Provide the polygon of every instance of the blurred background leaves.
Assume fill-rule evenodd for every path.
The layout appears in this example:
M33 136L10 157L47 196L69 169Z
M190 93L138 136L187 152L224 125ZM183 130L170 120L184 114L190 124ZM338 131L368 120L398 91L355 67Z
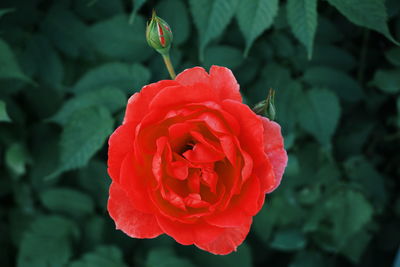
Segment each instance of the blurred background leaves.
M13 266L221 266L399 266L400 258L400 166L400 47L400 2L396 0L216 0L2 0L0 7L0 266ZM159 55L146 45L145 36L145 22L153 9L170 24L175 36L171 56L177 72L198 65L208 68L213 64L226 66L232 69L240 84L245 102L251 106L265 99L270 87L276 90L277 120L281 125L289 155L289 163L281 186L267 197L265 206L255 218L250 234L238 251L227 256L213 256L194 247L181 246L165 235L153 240L134 240L117 231L106 210L109 181L106 164L108 136L122 120L127 99L145 84L169 78Z

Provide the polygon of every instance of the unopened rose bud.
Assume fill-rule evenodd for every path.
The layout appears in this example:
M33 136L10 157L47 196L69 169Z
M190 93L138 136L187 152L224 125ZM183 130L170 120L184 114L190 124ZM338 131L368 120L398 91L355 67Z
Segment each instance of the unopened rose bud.
M148 44L160 53L164 55L168 53L172 43L173 35L169 25L162 19L156 15L154 10L151 20L147 24L146 33L146 37Z
M266 102L266 112L265 116L269 118L271 120L275 120L276 116L276 110L274 102L275 94L275 90L273 90L272 87L269 91L269 93Z
M275 120L276 116L276 110L274 102L275 92L273 89L270 89L267 98L264 100L255 105L255 106L253 109L253 111L257 114L264 116L270 119L271 120Z

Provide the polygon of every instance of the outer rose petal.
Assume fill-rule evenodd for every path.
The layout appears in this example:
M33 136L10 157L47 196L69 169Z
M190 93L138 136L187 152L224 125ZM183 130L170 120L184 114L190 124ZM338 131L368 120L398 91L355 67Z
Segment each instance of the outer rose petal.
M219 99L223 100L224 99L230 99L242 102L242 98L239 92L240 87L235 78L231 70L227 68L213 65L210 69L210 73L211 83L213 87L218 93Z
M121 230L129 236L137 238L153 238L163 233L163 232L160 228L154 215L141 212L133 208L131 201L128 197L125 192L119 184L115 182L113 182L110 187L108 205L108 210L110 215L113 219L116 225L116 228Z
M244 130L240 132L238 138L242 149L249 153L254 161L253 169L256 175L260 178L261 190L266 193L272 191L279 184L275 176L274 169L264 149L261 144L265 144L269 140L264 138L264 125L262 117L255 115L253 111L246 105L233 100L224 100L221 106L227 111L235 115L237 120Z
M132 122L134 125L141 121L148 112L149 103L151 102L155 95L156 95L164 89L178 84L175 80L163 80L156 83L153 83L143 87L140 93L136 93L129 98L123 123L127 123Z
M190 85L186 86L179 86L179 85L166 88L154 97L150 104L150 109L163 108L170 106L175 107L181 104L192 103L198 103L206 101L216 101L218 100L212 87L207 84L203 83L203 84ZM176 96L179 95L179 97Z
M221 255L228 254L233 251L243 242L249 231L252 220L251 219L241 226L232 228L222 228L209 225L203 222L195 224L185 224L174 221L171 221L162 216L157 216L157 219L160 226L164 231L178 242L184 245L189 245L193 244L200 248L208 251L212 253Z
M262 120L246 105L236 101L228 100L223 100L222 105L223 109L230 113L235 115L235 117L243 130L240 133L238 137L242 149L249 153L253 158L256 164L258 159L262 159L265 155L262 147L260 147L260 144L263 144L263 127Z
M108 172L110 176L113 180L118 181L120 177L120 171L122 163L125 157L133 148L133 143L134 129L131 124L126 124L118 127L110 137L109 139L108 162Z
M225 255L231 253L232 251L236 251L236 249L244 240L249 232L251 223L251 219L248 224L233 228L224 228L223 234L221 234L214 240L212 242L206 243L195 244L197 247L215 254L221 255Z
M209 74L201 67L192 67L194 68L187 69L182 72L176 76L175 80L179 83L184 86L188 86L193 85L199 83L204 83L208 84L209 82Z
M264 149L266 153L273 168L275 176L276 182L275 186L267 192L271 192L277 187L278 187L281 181L285 168L287 164L288 158L286 151L284 148L283 138L281 134L281 129L280 125L261 116L263 122L264 132Z
M188 245L200 243L207 243L211 242L219 235L223 233L224 229L222 228L210 225L204 222L200 222L192 224L187 224L181 223L177 221L173 221L161 215L157 216L157 220L162 230L167 234L173 238L178 242L184 245Z
M189 69L187 69L178 75L175 80L182 85L187 86L196 85L194 84L202 83L211 85L213 93L217 96L219 101L226 99L230 99L241 102L242 98L239 92L239 85L236 80L231 70L227 68L213 65L210 69L210 75L201 67L196 67Z
M126 193L133 202L131 204L133 208L145 213L149 213L153 211L153 205L148 195L148 184L146 184L146 179L144 179L145 175L138 172L138 169L135 164L135 159L132 151L125 158L122 163L121 168L121 177L119 181L120 186L124 189Z

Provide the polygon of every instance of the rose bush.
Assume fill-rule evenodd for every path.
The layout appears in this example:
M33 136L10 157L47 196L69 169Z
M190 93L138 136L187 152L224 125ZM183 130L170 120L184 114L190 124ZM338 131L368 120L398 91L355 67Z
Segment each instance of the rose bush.
M165 80L148 85L129 99L123 123L112 135L109 140L108 171L112 179L109 195L108 210L118 229L135 238L153 238L164 233L185 245L193 244L202 249L215 254L227 254L233 251L242 243L249 231L253 217L262 207L266 194L274 190L280 183L287 161L287 155L283 145L283 139L278 124L254 113L247 105L243 104L237 81L230 70L224 67L212 66L209 75L203 68L197 67L185 70L173 80Z

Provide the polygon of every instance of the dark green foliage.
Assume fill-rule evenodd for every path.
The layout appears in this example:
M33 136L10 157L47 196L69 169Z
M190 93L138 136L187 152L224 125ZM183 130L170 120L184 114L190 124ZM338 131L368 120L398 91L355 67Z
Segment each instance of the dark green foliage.
M72 267L111 266L189 266L289 266L293 267L346 266L400 266L400 155L400 46L400 0L92 0L1 0L0 9L0 266L68 266ZM133 240L117 230L107 213L108 187L110 183L107 172L107 139L115 127L121 123L127 99L145 85L168 77L160 56L147 45L145 38L145 22L153 10L171 26L174 36L171 58L177 72L198 65L208 68L214 64L230 67L239 81L245 103L253 106L266 98L270 87L276 91L275 105L289 155L288 166L280 187L266 198L265 206L255 218L249 235L238 251L227 256L215 256L191 246L187 247L176 244L171 238L164 236L151 240Z

